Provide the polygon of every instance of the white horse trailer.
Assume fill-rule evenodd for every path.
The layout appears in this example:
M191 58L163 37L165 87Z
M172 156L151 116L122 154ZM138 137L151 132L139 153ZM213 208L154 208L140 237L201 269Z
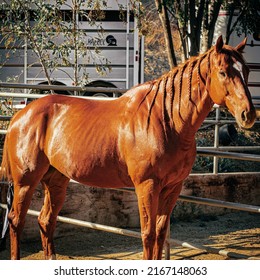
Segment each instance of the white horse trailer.
M102 87L129 88L139 83L143 82L143 38L139 36L137 25L137 20L133 13L130 0L108 0L102 9L103 13L103 17L94 24L82 17L78 16L76 20L78 28L84 30L85 35L85 42L90 53L97 48L100 52L99 56L107 59L111 71L106 71L101 75L97 73L92 57L78 57L77 62L82 70L88 73L88 81L86 85ZM20 83L43 84L47 84L47 80L43 70L37 57L26 41L22 44L18 44L15 53L5 48L3 40L0 46L0 59L3 66L0 70L0 80L3 82L16 77L16 82ZM53 84L70 86L74 85L72 77L75 65L71 66L61 66L52 71L50 75ZM72 15L71 0L68 0L66 4L61 6L60 12L65 22ZM87 12L90 11L82 4L82 9ZM30 21L33 26L35 19L31 16ZM72 62L74 53L72 50L71 56ZM94 95L87 92L82 95ZM57 40L65 40L57 36ZM117 92L109 96L116 96ZM106 95L104 92L98 95ZM48 3L55 2L48 0ZM99 32L102 27L102 33Z

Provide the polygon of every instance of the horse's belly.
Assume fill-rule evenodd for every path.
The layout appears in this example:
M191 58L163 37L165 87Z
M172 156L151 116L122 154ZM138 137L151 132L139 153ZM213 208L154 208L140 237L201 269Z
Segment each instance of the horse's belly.
M133 186L133 185L130 179L126 178L126 176L119 175L117 172L115 172L111 169L104 168L100 167L101 168L96 168L90 172L87 172L78 176L77 175L71 176L74 180L86 185L94 186L98 187L107 188L118 188L129 187Z
M129 187L134 186L130 178L123 168L119 166L116 162L101 163L93 162L87 161L89 162L78 162L74 161L66 162L60 160L57 164L51 164L56 168L63 174L69 178L81 183L92 186L107 188L114 188Z

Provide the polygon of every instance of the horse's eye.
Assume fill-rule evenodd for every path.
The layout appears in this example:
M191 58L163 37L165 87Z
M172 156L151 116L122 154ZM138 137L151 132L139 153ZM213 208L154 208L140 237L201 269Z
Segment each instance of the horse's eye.
M226 72L222 71L219 71L219 75L223 78L226 78Z

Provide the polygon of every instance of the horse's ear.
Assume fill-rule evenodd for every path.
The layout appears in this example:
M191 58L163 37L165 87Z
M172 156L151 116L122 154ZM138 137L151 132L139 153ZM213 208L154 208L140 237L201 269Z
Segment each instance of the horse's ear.
M242 53L246 45L247 39L247 37L245 37L243 41L234 48L239 52Z
M215 47L216 52L219 53L221 51L224 44L223 39L221 34L217 40Z

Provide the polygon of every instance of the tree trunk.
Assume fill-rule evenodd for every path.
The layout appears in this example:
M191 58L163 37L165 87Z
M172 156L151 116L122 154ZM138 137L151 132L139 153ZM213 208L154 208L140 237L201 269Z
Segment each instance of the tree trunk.
M212 8L210 10L210 20L208 32L208 50L212 45L214 35L216 22L218 18L220 9L223 2L223 0L217 0L219 1L214 1Z
M195 13L196 12L195 7L195 0L190 0L189 3L190 19L189 17L190 29L190 33L189 37L190 41L190 56L196 56L198 53L199 48L197 40L197 23Z
M201 46L201 52L206 52L208 49L208 38L209 32L208 34L209 27L209 23L210 5L210 0L207 0L205 4L205 7L203 21L202 29Z
M177 62L175 54L173 42L172 38L171 29L170 23L167 11L166 5L163 0L155 0L155 2L158 12L161 23L163 28L165 40L166 47L168 58L169 64L172 69L175 66L177 66Z
M208 29L207 31L204 27L202 31L201 46L201 52L203 53L207 51L208 49Z

